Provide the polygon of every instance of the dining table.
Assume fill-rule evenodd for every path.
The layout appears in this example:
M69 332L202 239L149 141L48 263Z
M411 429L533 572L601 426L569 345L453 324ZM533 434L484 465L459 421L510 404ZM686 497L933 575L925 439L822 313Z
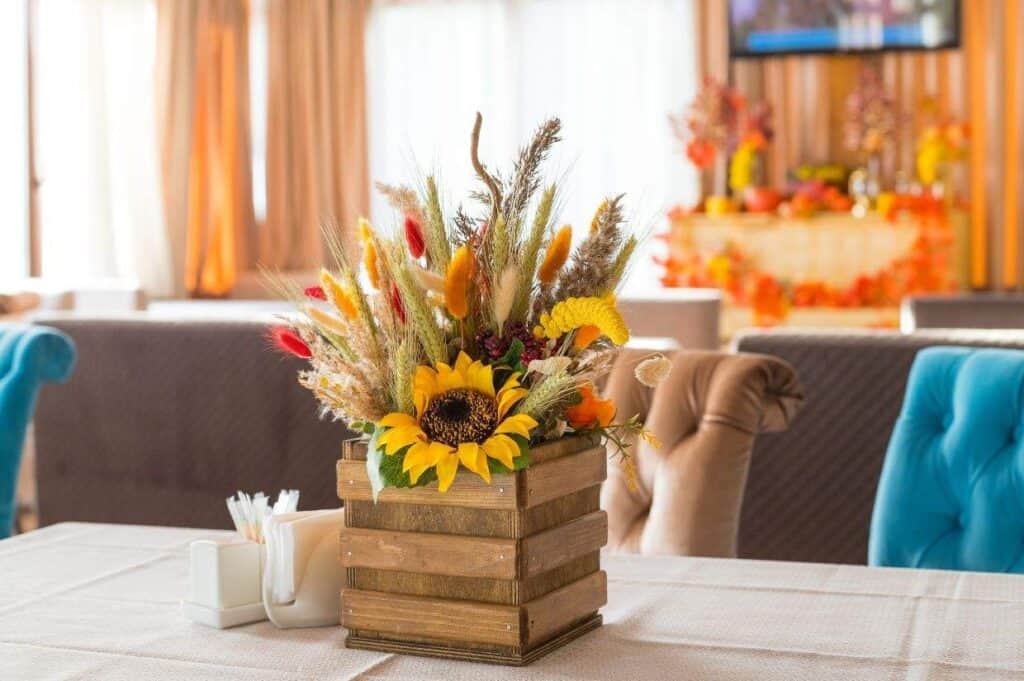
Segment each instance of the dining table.
M438 681L529 679L559 680L594 679L821 681L834 679L876 681L1005 680L1024 678L1024 576L1017 575L675 556L603 555L601 564L609 579L603 626L525 667L511 667L348 649L341 626L279 630L267 621L220 630L185 619L180 604L188 589L190 541L228 533L214 530L65 522L0 541L0 679L14 681L61 679L142 681L151 679L285 681L397 680Z

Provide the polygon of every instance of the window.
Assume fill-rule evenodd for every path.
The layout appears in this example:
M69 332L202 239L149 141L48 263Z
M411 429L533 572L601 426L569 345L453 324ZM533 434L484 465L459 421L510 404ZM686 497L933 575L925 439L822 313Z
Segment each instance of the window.
M0 284L26 276L29 272L29 212L27 74L27 19L25 2L0 2L0 91L7 94L0 99L0 149L4 150L0 157Z
M466 152L467 135L477 108L485 117L481 157L492 164L507 162L541 120L555 114L563 120L563 141L549 163L550 174L563 178L564 202L561 220L582 228L603 196L625 190L635 226L659 229L667 205L697 199L697 175L681 157L667 128L666 115L694 96L697 84L692 5L678 0L378 0L371 13L367 46L371 177L386 182L402 182L417 170L444 169L443 184L451 199L462 200L475 181ZM638 266L628 288L653 286L657 268ZM384 226L395 220L383 199L373 196L372 218Z
M40 184L38 195L42 275L63 281L114 278L136 281L153 295L166 295L173 289L168 240L163 219L155 109L156 7L152 0L97 0L69 3L58 0L36 0L37 16L33 72L36 132L35 156Z

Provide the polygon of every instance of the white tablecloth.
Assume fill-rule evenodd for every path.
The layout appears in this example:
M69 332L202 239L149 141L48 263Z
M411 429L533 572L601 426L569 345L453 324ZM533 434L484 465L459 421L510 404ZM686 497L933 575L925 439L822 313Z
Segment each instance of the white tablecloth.
M186 621L178 604L187 587L187 542L211 531L89 524L62 524L0 542L0 680L64 679L113 680L183 679L294 680L389 679L456 681L464 679L652 679L863 680L1024 679L1024 577L1017 576L712 559L604 557L610 588L603 627L524 669L498 667L344 649L342 628L279 631L267 622L220 631Z

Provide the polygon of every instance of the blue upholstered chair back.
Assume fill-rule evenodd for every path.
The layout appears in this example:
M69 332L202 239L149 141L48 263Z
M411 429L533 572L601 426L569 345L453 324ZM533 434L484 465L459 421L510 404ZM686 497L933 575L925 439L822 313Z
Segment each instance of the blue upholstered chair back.
M45 382L62 382L70 376L75 358L74 346L70 338L57 330L44 327L0 324L0 540L10 535L15 514L15 491L27 427L33 413L40 385Z
M919 351L911 370L902 411L891 438L878 489L870 533L869 556L870 565L1024 573L1024 361L1024 350L935 347Z

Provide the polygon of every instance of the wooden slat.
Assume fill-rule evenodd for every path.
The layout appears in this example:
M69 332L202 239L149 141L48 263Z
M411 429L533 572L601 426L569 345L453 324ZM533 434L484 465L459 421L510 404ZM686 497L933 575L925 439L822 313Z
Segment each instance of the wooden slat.
M389 594L381 592L344 589L341 595L341 624L349 629L378 631L398 635L456 641L467 641L506 646L520 645L520 607ZM542 616L541 625L546 623Z
M598 550L607 543L608 533L607 512L598 511L522 540L520 555L521 566L519 574L524 578L543 573L556 567L576 559L585 554Z
M545 573L519 580L451 576L369 568L347 568L347 585L351 588L399 594L446 599L464 600L511 605L518 605L537 598L600 570L600 551L594 551Z
M530 648L565 630L575 623L601 608L607 601L607 577L605 571L600 571L528 603L523 607L526 626L525 647Z
M504 475L493 475L490 486L474 474L460 474L445 494L439 493L436 481L425 486L408 489L384 488L377 499L381 504L390 502L439 506L455 506L488 509L511 510L517 507L517 490L514 474ZM367 501L372 500L372 492L364 461L341 459L337 463L338 496L342 499Z
M562 458L539 465L534 465L521 472L521 506L528 508L566 495L604 481L607 474L607 454L604 447L595 447L571 457Z
M519 646L494 646L493 650L486 650L487 643L467 646L465 642L456 643L450 642L429 643L424 637L417 641L410 641L402 637L350 628L345 647L390 653L407 654L515 666L527 665L602 625L602 618L599 613L581 621L564 632L540 645L525 650Z
M455 576L512 579L517 577L517 540L435 534L399 532L346 527L341 531L340 548L342 564L346 567L363 567Z

